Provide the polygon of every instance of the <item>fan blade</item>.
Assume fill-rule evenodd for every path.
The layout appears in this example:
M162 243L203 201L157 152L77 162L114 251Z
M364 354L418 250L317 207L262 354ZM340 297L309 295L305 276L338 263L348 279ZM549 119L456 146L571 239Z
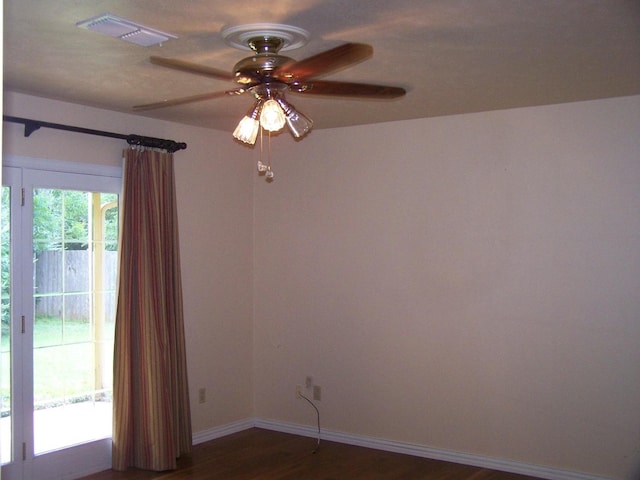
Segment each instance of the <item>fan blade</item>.
M230 81L234 79L233 75L229 72L217 69L216 68L176 59L156 56L151 56L149 61L153 64L175 69L186 72L198 74L211 78Z
M148 110L179 105L195 102L213 99L236 94L238 95L244 93L247 89L241 88L234 90L213 92L185 97L148 104L134 106L133 109L136 111Z
M405 89L399 87L380 85L334 81L313 81L301 84L300 89L292 87L291 91L305 94L335 96L349 97L388 99L400 97L406 94Z
M277 69L274 76L281 78L289 78L293 77L301 80L326 74L370 58L373 54L373 49L370 45L357 43L348 43L326 51L299 61L286 63Z

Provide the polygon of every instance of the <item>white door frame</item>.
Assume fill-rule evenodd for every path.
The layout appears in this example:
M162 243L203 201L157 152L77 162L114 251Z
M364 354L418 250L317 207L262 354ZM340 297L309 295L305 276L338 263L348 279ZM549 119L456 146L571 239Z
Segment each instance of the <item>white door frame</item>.
M35 456L34 452L33 431L33 332L31 327L34 321L33 302L33 256L32 252L33 232L33 188L50 188L112 193L121 193L122 169L117 167L10 156L3 160L3 184L12 185L12 245L27 246L21 249L12 248L11 270L12 314L12 358L21 360L12 362L12 402L14 462L2 467L2 475L6 480L74 478L110 468L111 464L111 439L105 439ZM25 191L21 196L20 191L13 193L16 187ZM23 315L25 328L22 334Z

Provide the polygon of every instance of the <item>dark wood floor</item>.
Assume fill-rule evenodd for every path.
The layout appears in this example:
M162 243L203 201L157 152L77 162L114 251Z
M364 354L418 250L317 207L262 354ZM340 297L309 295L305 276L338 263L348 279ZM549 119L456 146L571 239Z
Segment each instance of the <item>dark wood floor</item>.
M181 479L200 480L395 480L537 480L532 477L467 466L325 441L321 443L317 453L312 453L316 446L316 439L259 429L251 429L194 446L192 457L180 459L177 471L159 473L137 470L123 472L107 471L89 476L84 480L177 480Z

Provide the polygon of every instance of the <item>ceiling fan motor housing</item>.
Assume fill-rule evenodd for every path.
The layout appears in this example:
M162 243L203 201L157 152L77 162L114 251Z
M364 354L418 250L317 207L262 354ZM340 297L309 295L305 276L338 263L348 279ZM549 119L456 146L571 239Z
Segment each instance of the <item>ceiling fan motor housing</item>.
M276 54L266 53L256 55L252 57L248 57L238 62L234 67L234 74L236 82L244 85L263 82L272 77L272 73L278 68L292 61L292 58ZM280 74L279 77L287 77Z
M247 42L249 47L257 54L253 56L245 58L236 63L233 70L236 82L244 85L262 82L270 78L275 70L289 62L293 63L293 59L277 53L284 43L281 39L274 37L256 37L251 39Z

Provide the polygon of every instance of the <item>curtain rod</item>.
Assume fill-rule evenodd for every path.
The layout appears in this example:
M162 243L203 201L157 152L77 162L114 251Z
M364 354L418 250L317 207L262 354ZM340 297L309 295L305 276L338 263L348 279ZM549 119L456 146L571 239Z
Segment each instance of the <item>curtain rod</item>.
M14 123L19 123L24 125L24 136L29 137L35 131L42 127L99 136L126 140L129 145L137 145L146 147L163 149L172 153L187 148L187 144L168 140L132 134L127 135L109 132L47 122L36 120L4 115L2 120Z

